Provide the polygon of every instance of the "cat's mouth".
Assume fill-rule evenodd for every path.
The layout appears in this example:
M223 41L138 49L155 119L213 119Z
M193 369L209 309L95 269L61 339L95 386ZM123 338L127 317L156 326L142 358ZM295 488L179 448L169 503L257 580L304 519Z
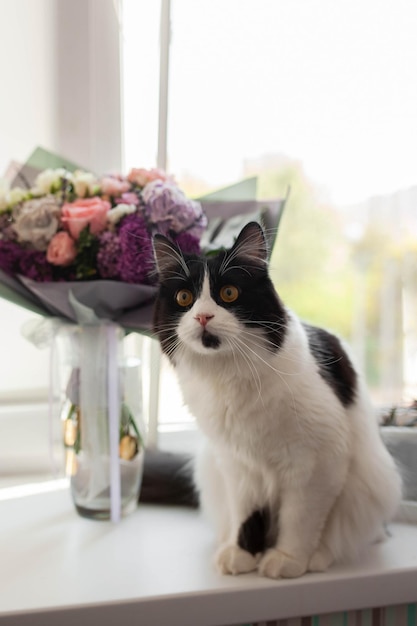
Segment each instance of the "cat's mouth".
M207 348L211 348L215 349L219 347L221 342L219 338L215 335L204 329L202 335L201 334L201 339L203 346Z

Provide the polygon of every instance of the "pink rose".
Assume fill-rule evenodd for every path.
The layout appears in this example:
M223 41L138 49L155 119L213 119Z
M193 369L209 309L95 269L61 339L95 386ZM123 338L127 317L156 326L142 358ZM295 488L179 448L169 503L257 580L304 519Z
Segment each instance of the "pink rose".
M75 259L77 252L75 242L66 231L60 231L54 235L49 244L47 250L47 261L52 264L60 266L66 266L71 264Z
M124 178L120 177L116 175L110 175L102 178L99 182L102 193L111 196L119 196L124 193L129 191L131 188L131 183Z
M130 172L127 178L131 183L134 183L141 187L143 187L148 183L156 180L169 181L173 182L172 176L168 176L166 172L160 169L156 168L149 169L149 170L141 168L137 169L133 168Z
M90 233L97 234L105 229L107 220L107 214L111 207L111 203L96 196L91 198L77 200L71 203L65 203L62 208L61 219L62 223L67 227L73 239L77 240L82 230L88 225L90 226Z

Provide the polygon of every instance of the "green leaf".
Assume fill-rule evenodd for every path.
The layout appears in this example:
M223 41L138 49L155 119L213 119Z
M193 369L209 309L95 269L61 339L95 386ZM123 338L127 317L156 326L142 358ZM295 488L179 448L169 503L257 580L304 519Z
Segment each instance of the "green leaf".
M99 240L95 235L91 234L89 224L80 233L77 245L78 252L75 260L76 278L80 280L85 279L90 279L96 276L97 272L97 256L99 248Z

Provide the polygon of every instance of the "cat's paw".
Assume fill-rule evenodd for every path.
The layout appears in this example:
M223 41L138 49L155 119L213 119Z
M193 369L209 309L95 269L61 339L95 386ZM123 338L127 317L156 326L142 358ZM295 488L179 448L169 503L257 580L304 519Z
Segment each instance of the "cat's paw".
M250 572L256 570L259 559L236 545L230 545L230 544L221 547L215 555L215 562L218 569L222 574L229 574L236 575Z
M259 565L259 573L263 576L276 579L279 578L294 578L303 575L307 569L307 559L295 558L282 552L277 549L270 549L264 555Z
M330 551L325 545L321 544L313 555L309 563L308 570L311 572L322 572L327 570L334 561L334 557Z

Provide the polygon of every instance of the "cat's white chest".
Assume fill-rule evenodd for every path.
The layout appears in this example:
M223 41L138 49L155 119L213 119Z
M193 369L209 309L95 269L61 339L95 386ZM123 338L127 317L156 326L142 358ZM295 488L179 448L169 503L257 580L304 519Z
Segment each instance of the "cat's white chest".
M286 399L281 397L276 385L272 385L268 378L268 372L264 373L263 379L242 375L231 367L208 368L199 371L188 363L178 366L178 375L184 399L205 434L218 445L226 445L246 455L260 447L264 450L269 440L276 450L276 439L279 417L277 406L281 402L281 407L285 409Z

